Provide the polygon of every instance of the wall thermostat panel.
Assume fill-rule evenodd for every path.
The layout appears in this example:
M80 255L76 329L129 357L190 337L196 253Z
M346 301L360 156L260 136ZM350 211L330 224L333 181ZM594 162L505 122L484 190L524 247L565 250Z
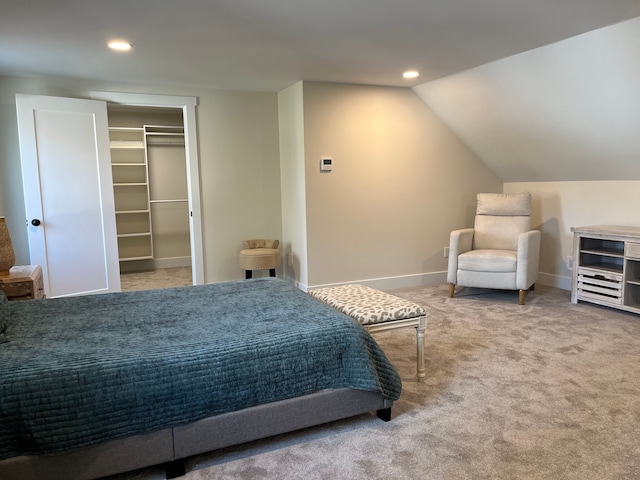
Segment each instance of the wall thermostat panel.
M323 171L331 171L333 163L332 158L324 157L320 160L320 170Z

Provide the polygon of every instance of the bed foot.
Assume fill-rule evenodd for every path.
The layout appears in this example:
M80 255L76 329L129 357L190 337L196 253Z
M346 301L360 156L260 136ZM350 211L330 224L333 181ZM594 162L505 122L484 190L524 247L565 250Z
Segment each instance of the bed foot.
M382 421L387 422L391 420L391 407L383 409L377 410L377 417L381 419Z
M184 459L174 460L175 461L165 463L165 471L166 479L172 479L186 475L185 474L185 464Z

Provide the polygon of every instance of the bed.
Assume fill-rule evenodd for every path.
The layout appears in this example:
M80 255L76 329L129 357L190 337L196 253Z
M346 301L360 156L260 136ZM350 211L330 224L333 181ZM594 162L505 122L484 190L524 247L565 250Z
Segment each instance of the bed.
M0 303L0 331L5 326L0 342L0 479L75 478L90 479L159 464L166 464L168 479L184 474L184 459L192 455L369 412L376 412L384 420L390 420L391 406L401 393L401 379L378 345L363 328L347 316L314 299L280 279L268 278L169 289L18 302Z

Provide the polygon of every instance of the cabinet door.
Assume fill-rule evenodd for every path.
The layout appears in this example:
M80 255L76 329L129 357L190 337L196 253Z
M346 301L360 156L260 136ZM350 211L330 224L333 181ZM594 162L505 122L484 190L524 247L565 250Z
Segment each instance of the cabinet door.
M42 266L45 294L49 297L54 297L120 291L119 270L106 103L101 101L29 95L17 95L17 105L19 136L31 263Z

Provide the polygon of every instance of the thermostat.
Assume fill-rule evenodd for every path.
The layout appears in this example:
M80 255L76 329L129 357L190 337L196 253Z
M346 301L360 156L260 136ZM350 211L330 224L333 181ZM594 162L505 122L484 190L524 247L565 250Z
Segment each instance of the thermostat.
M323 171L331 171L332 169L332 158L325 157L320 160L320 170Z

